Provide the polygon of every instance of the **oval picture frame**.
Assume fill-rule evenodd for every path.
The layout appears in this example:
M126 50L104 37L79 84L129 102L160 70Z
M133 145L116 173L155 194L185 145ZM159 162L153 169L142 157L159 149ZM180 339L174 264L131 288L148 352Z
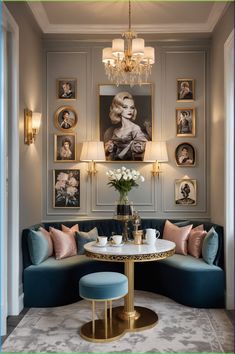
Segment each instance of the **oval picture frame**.
M59 108L58 108L54 115L54 122L57 129L64 132L72 132L77 124L77 114L74 108L70 106L63 106Z
M188 143L189 142L185 142L178 145L175 150L175 157L176 165L180 167L194 167L196 162L196 156L195 149L192 144Z

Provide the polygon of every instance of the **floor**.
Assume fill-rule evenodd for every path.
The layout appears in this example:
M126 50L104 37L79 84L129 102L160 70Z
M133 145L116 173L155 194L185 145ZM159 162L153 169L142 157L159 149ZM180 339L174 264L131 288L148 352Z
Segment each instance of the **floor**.
M25 309L21 312L19 316L9 316L8 320L7 335L3 337L2 338L3 343L9 335L10 335L14 328L18 325L20 321L24 318L25 319L21 323L26 321L27 316L30 321L28 325L31 331L31 335L28 333L29 337L32 338L34 331L33 327L34 323L32 321L35 318L33 317L37 315L37 317L35 317L37 320L39 328L38 329L39 333L38 333L40 336L40 330L41 332L43 328L44 330L45 322L41 329L40 326L40 321L38 321L38 320L41 316L41 320L45 317L46 321L48 315L47 311L52 312L51 314L53 318L53 323L55 323L55 319L56 319L58 315L58 311L53 315L53 311L57 311L59 310L55 308L54 310L52 309ZM167 301L168 306L167 307L173 306L169 313L167 314L167 318L169 317L171 313L176 311L176 319L178 320L182 314L183 312L183 318L184 316L184 311L186 311L185 313L186 317L191 313L187 313L187 308L176 303L175 304L170 300L168 299L162 300ZM200 323L199 329L201 326L203 327L205 319L204 315L204 310L196 309L192 309L193 312L194 310L194 315L200 315L198 318L202 320L202 322L198 322L198 324ZM226 315L226 316L233 325L234 323L234 311L224 311ZM60 334L59 335L59 336L63 336L65 334L66 330L66 326L69 326L69 330L71 331L70 325L71 327L72 323L70 322L64 321L68 323L67 324ZM171 325L172 327L172 323L168 323L164 329L163 333L164 335L162 338L163 342L164 341L167 329L168 327L168 332L170 328ZM61 312L61 315L63 319L63 321L66 320L66 312L69 308L69 306L65 306L63 310L64 311L63 315ZM152 294L148 300L146 296L144 301L150 303L151 301L151 296L155 299L156 295ZM203 334L202 337L199 332L199 336L198 338L194 337L200 342L203 338ZM176 329L174 327L174 338L177 337ZM14 338L18 344L17 340L20 338L17 339L17 332L16 332ZM171 332L169 332L170 337L165 339L170 340L171 340ZM132 336L134 335L134 340L137 341L136 336L137 334L133 334ZM87 347L87 352L90 352L90 348ZM43 338L45 338L45 333L43 331ZM48 346L48 352L52 351ZM189 315L190 323L192 319ZM158 310L159 310L161 314L161 310L160 307ZM37 313L39 310L39 315L38 317ZM53 327L52 329L51 327L52 332L54 331ZM130 340L133 338L131 337L128 339ZM37 333L35 332L36 337L37 337ZM158 300L158 304L160 305L160 303ZM33 311L33 312L30 316L30 311L31 313ZM71 320L71 316L67 316L70 318ZM180 323L176 324L180 326ZM24 326L20 324L20 328L22 326ZM143 338L141 338L141 341L143 341ZM26 313L28 315L25 317ZM191 308L188 309L191 311ZM35 314L34 316L34 312L35 310ZM219 327L218 330L220 330ZM80 309L80 304L79 307ZM87 309L86 312L87 314ZM77 318L76 321L77 323ZM161 322L160 325L161 327ZM37 325L35 328L36 329Z

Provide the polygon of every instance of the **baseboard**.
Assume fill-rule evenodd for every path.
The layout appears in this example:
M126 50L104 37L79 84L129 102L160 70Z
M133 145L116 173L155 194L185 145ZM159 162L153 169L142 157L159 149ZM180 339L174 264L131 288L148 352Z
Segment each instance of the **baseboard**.
M0 309L1 310L0 313L1 314L0 317L1 317L0 320L0 332L1 336L2 336L6 335L7 331L6 317L5 308L4 304L1 304Z
M229 310L234 310L234 294L226 294L226 309Z

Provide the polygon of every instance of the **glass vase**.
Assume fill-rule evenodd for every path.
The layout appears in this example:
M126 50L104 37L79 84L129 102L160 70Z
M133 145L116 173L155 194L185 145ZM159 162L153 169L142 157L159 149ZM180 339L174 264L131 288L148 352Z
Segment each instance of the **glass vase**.
M132 203L129 202L128 196L128 192L119 192L119 199L117 202L117 216L125 217L129 218L130 215L132 215L132 211L133 207L132 208Z

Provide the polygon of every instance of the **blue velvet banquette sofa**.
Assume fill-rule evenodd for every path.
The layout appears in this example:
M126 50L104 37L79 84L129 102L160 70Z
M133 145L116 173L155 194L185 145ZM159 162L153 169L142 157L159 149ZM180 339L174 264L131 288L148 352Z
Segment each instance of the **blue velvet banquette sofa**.
M30 230L37 230L40 225L47 229L51 226L60 230L63 223L66 227L71 227L75 224L79 224L79 230L87 232L93 228L97 227L99 235L111 235L113 233L121 234L123 229L123 224L119 221L113 219L97 220L79 220L72 222L54 222L35 225L23 230L22 237L23 265L23 279L24 301L25 307L45 307L60 306L72 303L80 300L79 293L79 279L88 273L100 271L113 271L124 272L124 267L123 263L98 261L90 259L84 255L78 255L60 260L50 257L38 265L33 265L30 258L28 243L28 239L30 236ZM219 244L217 254L212 265L207 264L202 258L195 258L189 255L175 254L171 257L159 261L143 262L144 263L137 262L135 266L135 289L144 290L153 292L164 295L183 305L200 308L219 308L224 307L224 298L225 282L223 248L223 227L209 222L194 221L187 221L195 227L203 223L206 232L213 226L219 237ZM141 229L152 228L159 230L162 236L166 219L142 219L141 224ZM174 223L181 220L170 220Z

